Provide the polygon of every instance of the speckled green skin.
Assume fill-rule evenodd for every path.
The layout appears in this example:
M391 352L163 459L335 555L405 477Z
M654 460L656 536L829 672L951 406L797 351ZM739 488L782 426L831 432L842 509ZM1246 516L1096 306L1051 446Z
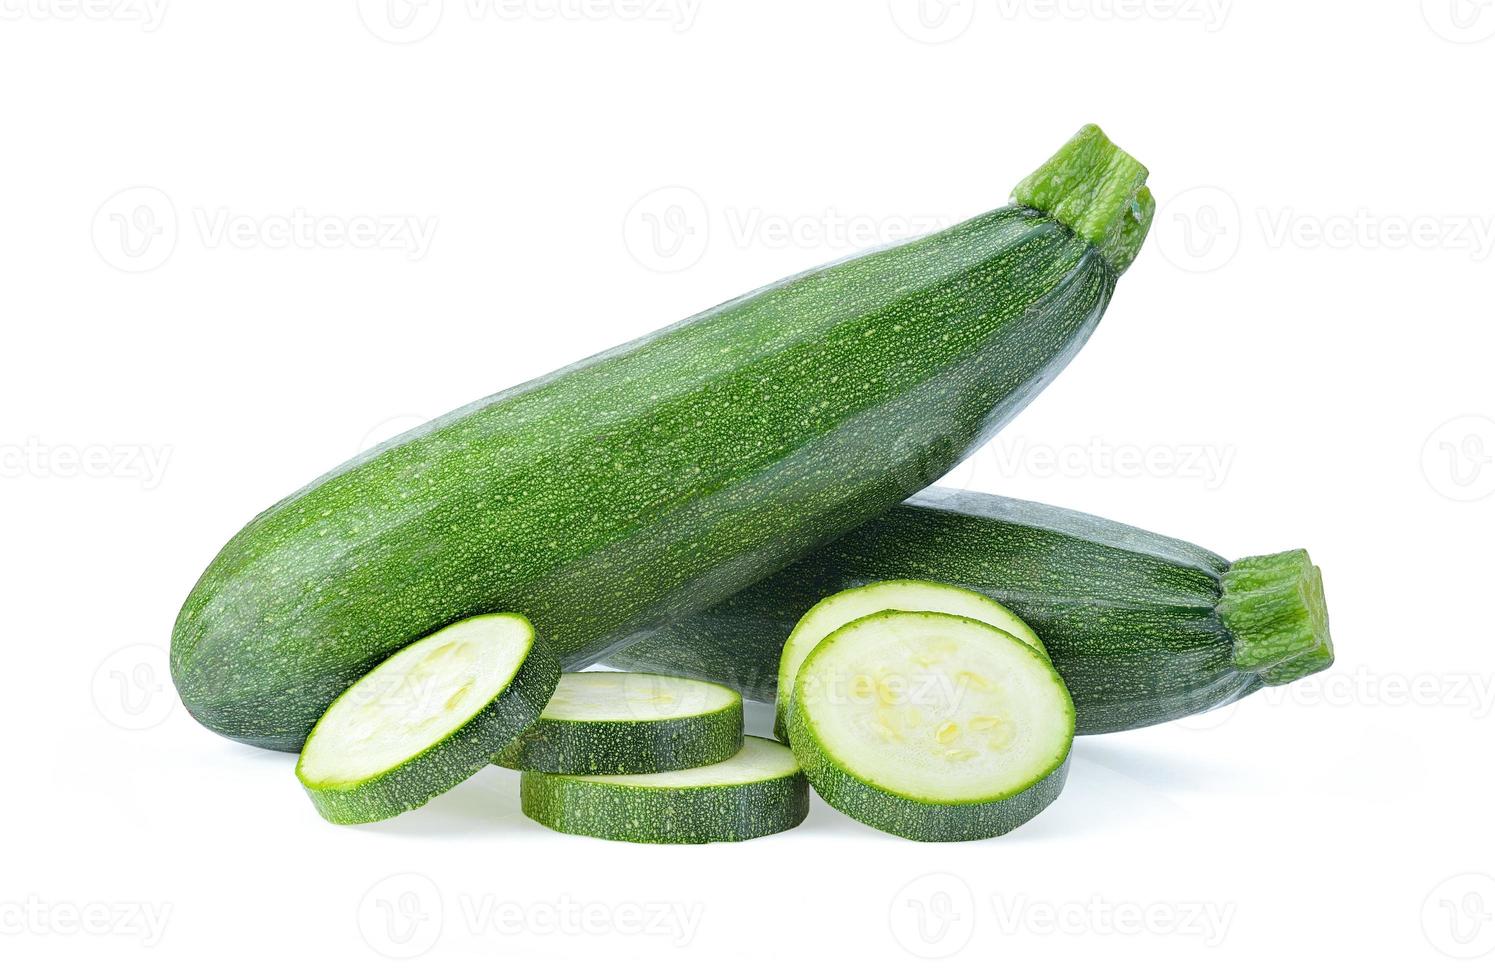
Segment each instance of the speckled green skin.
M335 824L359 824L387 819L421 806L482 770L495 754L535 722L554 691L561 675L557 659L541 645L533 647L504 691L457 731L413 758L360 783L309 784L302 778L302 785L320 814Z
M748 840L798 827L808 813L808 785L802 773L747 784L675 788L633 787L587 781L575 776L527 772L521 775L521 810L534 821L559 832L627 842L691 844Z
M1038 633L1076 703L1078 734L1100 734L1167 722L1231 703L1271 683L1283 683L1324 668L1333 661L1321 585L1306 597L1307 616L1257 617L1254 635L1234 636L1218 612L1230 563L1207 550L1171 538L1061 508L976 493L932 489L863 526L788 569L710 609L610 655L608 664L628 669L651 669L722 682L757 700L774 700L781 647L797 621L816 601L843 589L891 578L925 578L985 593L1014 611ZM1319 632L1290 650L1279 641L1288 633L1298 638L1303 618L1314 621ZM1235 656L1263 645L1274 648L1270 660L1238 665ZM1253 568L1260 559L1244 559L1236 564Z
M910 794L897 786L881 785L854 772L839 761L818 734L812 711L804 708L806 685L818 681L827 688L835 683L815 676L816 655L870 620L888 617L956 620L1009 637L990 625L963 618L927 613L892 611L863 618L831 634L807 659L800 672L788 714L789 741L798 763L818 795L834 808L864 824L907 839L928 842L947 842L986 839L1006 834L1030 821L1058 798L1066 781L1074 732L1074 707L1067 696L1063 702L1065 735L1062 757L1054 758L1044 770L1033 774L1033 781L1018 791L985 799L955 802L933 801ZM1043 666L1053 685L1063 693L1064 684L1043 653L1016 640L1013 645L1024 649Z
M510 769L580 775L653 773L692 768L718 763L736 754L743 744L743 705L740 697L720 710L690 716L648 720L581 721L543 717L494 757L494 763Z
M942 475L1021 410L1070 360L1090 335L1111 298L1117 274L1099 252L1045 213L1010 205L930 236L805 273L710 310L656 334L463 408L356 458L260 514L227 544L203 574L179 613L172 639L171 669L181 699L195 719L222 735L258 746L295 751L331 699L393 651L454 620L501 608L525 614L569 670L597 661L612 647L710 606L875 516Z

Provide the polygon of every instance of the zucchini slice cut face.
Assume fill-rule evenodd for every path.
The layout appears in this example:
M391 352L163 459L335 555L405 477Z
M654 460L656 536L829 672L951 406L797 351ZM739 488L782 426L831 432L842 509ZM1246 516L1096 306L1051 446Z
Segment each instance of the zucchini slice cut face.
M726 761L703 767L652 774L581 776L526 772L521 775L521 811L537 822L559 832L614 840L649 843L701 843L746 840L791 829L803 821L808 811L808 787L793 754L779 742L749 735L738 753Z
M854 620L885 610L941 612L986 622L1046 654L1043 642L1027 624L1009 609L986 595L959 587L931 581L903 579L882 581L844 590L824 598L806 612L786 640L780 657L774 732L781 739L788 739L788 712L796 678L803 663L818 644L834 631Z
M989 624L945 613L884 611L842 626L817 645L798 673L789 720L793 750L813 787L831 806L868 825L910 839L930 841L968 840L998 836L1024 824L1056 799L1064 783L1075 724L1074 708L1061 679L1043 653Z
M295 771L319 812L332 823L351 824L382 820L422 805L482 769L496 753L536 721L560 679L558 660L536 645L535 633L525 617L494 613L459 621L402 649L352 685L323 714L302 749Z
M563 673L555 692L536 723L495 757L495 763L509 768L550 773L590 775L651 773L699 767L724 761L737 753L743 745L743 707L741 695L723 685L656 674L608 671Z

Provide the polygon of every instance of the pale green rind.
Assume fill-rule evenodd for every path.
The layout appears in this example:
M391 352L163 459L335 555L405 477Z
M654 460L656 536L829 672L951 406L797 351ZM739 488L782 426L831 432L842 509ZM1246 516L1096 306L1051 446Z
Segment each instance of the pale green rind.
M995 627L961 617L891 611L867 617L841 628L816 648L799 672L788 721L791 749L815 792L835 809L864 824L904 838L927 842L947 842L985 839L1009 833L1034 818L1057 799L1065 785L1074 731L1075 711L1066 694L1068 736L1062 754L1017 791L960 801L926 799L861 777L838 759L818 733L812 711L805 707L804 691L815 675L815 661L834 642L872 620L894 617L929 616L961 620L1000 633ZM1045 656L1035 649L1027 647L1035 661L1044 665L1059 690L1065 691L1064 683ZM1005 633L1019 647L1027 646Z
M803 774L796 772L754 782L686 787L647 787L599 781L580 776L525 772L521 776L521 811L537 822L558 832L627 842L692 844L746 840L788 830L800 824L808 813L808 788Z
M780 657L777 690L792 694L793 678L788 675L788 663L798 638L817 612L826 612L853 595L871 590L906 589L912 592L928 590L934 594L925 601L909 601L916 597L905 595L900 601L890 601L880 607L884 609L910 611L958 611L941 604L939 593L959 593L988 607L987 614L975 617L1009 633L1047 655L1043 642L1022 619L1006 607L980 592L929 580L905 579L888 579L839 591L822 599L810 608L798 622L784 643ZM789 741L788 719L790 696L780 696L775 699L774 736L783 741ZM853 617L848 617L838 624L843 625Z
M360 824L387 819L419 807L485 768L492 756L537 720L561 676L557 659L540 644L533 645L506 688L484 708L455 731L417 755L370 778L359 782L309 783L302 777L302 784L320 815L335 824ZM303 777L298 762L297 775Z
M741 696L732 690L728 704L719 709L686 716L652 719L585 721L544 716L494 757L493 763L510 769L578 775L653 773L700 767L727 760L741 749L743 742L743 706Z
M1099 321L1116 283L1112 265L1062 223L1029 208L1013 205L929 236L805 273L705 312L654 335L468 406L352 460L258 516L223 548L185 601L173 632L170 670L183 703L197 720L226 737L269 748L296 750L328 703L392 652L450 622L482 612L511 608L528 616L567 670L582 667L655 628L701 611L881 513L946 472L1020 411L1078 351Z
M1088 125L1013 191L1015 202L1046 212L1075 231L1077 235L1099 250L1119 275L1125 272L1141 249L1155 213L1155 202L1145 183L1149 171L1136 160L1114 145L1097 126Z

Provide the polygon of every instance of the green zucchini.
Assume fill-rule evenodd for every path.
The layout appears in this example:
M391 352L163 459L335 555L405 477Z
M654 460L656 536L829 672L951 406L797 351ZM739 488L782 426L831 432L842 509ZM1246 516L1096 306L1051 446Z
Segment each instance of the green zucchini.
M920 841L956 841L995 837L1021 826L1055 801L1064 785L1075 726L1074 708L1064 685L1048 659L1036 649L988 623L940 612L884 611L857 619L831 633L814 648L796 676L789 716L791 746L812 787L831 806L864 823L893 834Z
M1089 126L1018 188L1014 203L940 232L815 269L694 316L668 329L462 408L355 458L257 516L213 560L183 604L173 632L170 670L183 702L195 719L224 736L268 748L296 750L327 705L356 678L414 639L466 616L506 609L525 614L568 670L594 663L614 646L716 603L884 511L950 469L1033 399L1088 339L1142 241L1154 211L1144 168Z
M526 815L542 825L564 833L641 843L701 843L745 840L792 829L808 814L808 787L793 754L779 742L748 735L741 750L730 759L706 767L653 774L602 776L582 776L524 772L521 777L521 809Z
M727 760L741 749L743 738L743 707L741 695L729 688L696 680L645 673L592 671L564 674L538 722L493 758L496 764L515 769L565 774L639 774L700 767Z
M295 772L319 812L332 823L353 824L387 819L425 803L482 769L490 758L535 721L556 687L560 671L555 657L536 645L530 622L517 615L496 613L458 622L418 641L389 658L343 693L319 720L304 745Z
M1003 630L1042 652L1043 643L1029 626L1004 606L981 593L933 582L914 580L889 580L844 590L819 601L800 619L784 643L779 663L777 689L786 695L777 698L774 730L777 737L787 739L788 698L801 665L811 652L826 636L855 619L885 610L942 612L978 620Z
M608 665L661 671L723 682L758 700L773 700L783 644L800 617L824 596L870 582L893 578L928 578L980 592L1007 606L1036 631L1074 699L1079 734L1098 734L1158 724L1223 706L1267 686L1284 684L1328 667L1334 660L1320 573L1303 550L1230 562L1211 552L1178 540L1070 510L989 495L936 488L925 492L760 584L611 655Z

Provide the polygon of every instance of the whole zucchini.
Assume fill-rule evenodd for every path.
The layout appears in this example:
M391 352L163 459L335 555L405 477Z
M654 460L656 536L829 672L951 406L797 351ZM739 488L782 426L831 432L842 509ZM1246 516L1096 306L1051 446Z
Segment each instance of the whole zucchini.
M773 701L783 644L802 615L821 599L844 589L888 579L929 579L981 592L1011 609L1037 633L1073 697L1079 734L1098 734L1162 723L1228 704L1268 685L1285 684L1330 666L1333 656L1320 572L1302 550L1229 562L1194 545L1074 511L996 496L936 488L926 491L776 575L708 610L611 654L608 665L665 672L725 683L755 700Z
M617 644L710 606L891 507L951 468L1010 419L1049 382L1087 340L1144 237L1153 212L1142 166L1089 126L1016 190L1015 203L935 234L803 273L558 372L470 405L359 456L257 516L221 550L188 596L173 630L172 678L192 716L216 732L255 745L295 751L332 699L391 653L456 620L499 609L525 615L568 670L592 663Z

